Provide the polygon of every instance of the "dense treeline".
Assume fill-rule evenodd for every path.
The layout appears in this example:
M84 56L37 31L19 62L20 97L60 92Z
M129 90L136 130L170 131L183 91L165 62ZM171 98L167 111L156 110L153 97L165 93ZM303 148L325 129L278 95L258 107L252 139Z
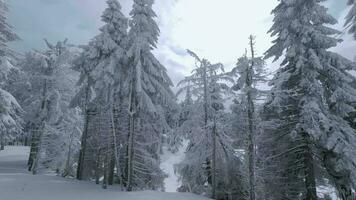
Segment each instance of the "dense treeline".
M174 153L186 146L184 159L174 167L181 181L180 192L191 192L217 199L305 200L330 199L330 195L320 193L322 188L332 191L342 200L356 199L356 78L349 72L356 69L356 63L328 50L341 42L334 36L341 32L329 27L337 22L327 11L321 0L281 0L272 12L274 18L270 33L274 39L272 47L263 56L255 55L256 39L252 35L241 48L247 47L246 53L240 57L231 71L226 71L222 63L212 63L192 51L186 51L196 62L191 74L177 84L178 91L175 95L172 90L173 84L165 68L154 55L159 36L159 27L155 21L156 15L152 8L154 0L135 0L129 18L123 14L118 0L107 0L107 7L101 18L104 23L99 33L85 46L72 45L66 40L53 44L45 39L46 50L34 50L23 55L16 53L7 46L9 42L20 39L7 22L6 15L8 11L6 3L0 0L0 136L1 150L8 144L21 143L31 147L28 168L33 174L54 171L61 176L96 182L104 188L115 184L127 191L142 190L155 190L164 191L164 180L167 176L160 167L163 145ZM346 18L345 28L355 36L356 1L349 0L350 11ZM281 61L280 68L270 78L265 60L271 58ZM267 83L271 90L261 90Z

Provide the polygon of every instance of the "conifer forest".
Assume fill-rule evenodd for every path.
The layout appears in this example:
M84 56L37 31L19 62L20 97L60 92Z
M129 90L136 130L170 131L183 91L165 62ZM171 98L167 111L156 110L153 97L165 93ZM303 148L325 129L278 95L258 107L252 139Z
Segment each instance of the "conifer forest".
M350 0L146 0L0 0L0 200L267 200L356 200L356 0Z

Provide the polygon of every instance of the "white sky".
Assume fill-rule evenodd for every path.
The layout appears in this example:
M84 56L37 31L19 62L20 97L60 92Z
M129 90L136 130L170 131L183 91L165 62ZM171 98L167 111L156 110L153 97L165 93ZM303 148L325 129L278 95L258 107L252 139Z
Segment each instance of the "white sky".
M158 52L161 61L165 63L171 74L174 73L173 79L177 78L181 79L182 74L189 74L194 64L193 59L186 55L185 49L189 49L194 51L200 56L208 59L212 62L220 62L225 64L226 68L230 68L237 60L237 58L243 55L248 44L248 37L251 33L257 37L257 52L260 56L270 45L270 38L267 33L271 25L272 17L269 12L275 7L277 1L265 0L218 0L180 0L168 10L159 13L160 24L162 35ZM174 64L178 66L172 69ZM160 0L163 1L171 1L169 0Z
M185 49L193 50L200 56L208 59L212 62L222 62L229 70L236 62L238 57L242 56L248 46L248 37L251 33L256 36L256 44L257 54L261 56L270 46L271 39L267 32L271 26L273 17L270 13L277 4L278 0L155 0L154 9L158 15L157 21L161 30L158 48L155 52L158 58L167 68L172 80L176 83L189 73L194 66L194 60L186 54ZM14 48L20 51L43 47L43 37L52 40L62 40L68 36L70 42L77 44L82 44L87 42L98 33L98 29L101 25L100 16L106 5L105 0L10 0L13 9L10 16L10 21L23 40L14 44ZM356 48L355 42L348 35L343 36L348 40L335 49L352 59ZM329 0L327 6L332 10L334 15L339 14L346 4L344 0ZM124 12L127 16L132 7L132 0L119 0L123 7Z

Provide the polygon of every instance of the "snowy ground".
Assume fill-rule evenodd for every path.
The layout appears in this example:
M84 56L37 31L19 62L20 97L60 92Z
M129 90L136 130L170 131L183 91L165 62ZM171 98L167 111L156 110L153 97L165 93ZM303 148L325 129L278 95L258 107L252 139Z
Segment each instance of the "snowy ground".
M168 192L176 192L177 188L180 187L180 183L176 174L175 173L174 169L174 165L178 163L183 160L184 156L185 150L188 144L188 141L184 141L182 146L178 152L173 154L172 152L168 151L168 147L163 147L163 154L161 158L162 162L161 167L165 173L166 172L168 175L164 182L165 186L165 191Z
M128 193L119 191L114 187L107 190L102 189L93 183L81 181L66 179L60 177L47 175L39 175L33 176L26 171L26 162L29 150L27 147L6 147L5 151L0 151L0 199L3 200L207 200L207 198L187 193L165 193L149 191L141 192L134 192ZM171 163L176 161L167 161ZM179 159L178 155L175 159ZM168 187L171 189L174 187Z

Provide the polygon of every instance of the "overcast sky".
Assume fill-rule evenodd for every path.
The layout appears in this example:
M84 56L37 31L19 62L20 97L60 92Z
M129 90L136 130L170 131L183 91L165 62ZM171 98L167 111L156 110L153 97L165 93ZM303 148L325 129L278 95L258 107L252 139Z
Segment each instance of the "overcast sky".
M192 69L194 61L185 53L185 49L190 49L213 62L222 62L229 68L234 65L238 57L243 54L247 45L247 39L250 34L257 36L257 54L262 55L270 45L271 39L267 33L271 25L273 17L269 14L277 4L278 0L156 0L154 8L158 15L157 21L161 29L161 33L158 48L155 52L160 61L166 66L174 82L178 81ZM9 0L11 10L9 20L22 40L12 44L13 48L21 52L25 52L34 48L39 49L44 48L43 37L53 41L61 40L68 38L72 44L85 44L98 33L98 29L102 24L99 17L106 6L105 0ZM330 8L330 12L338 19L343 19L346 7L346 0L329 0L326 4ZM335 49L353 59L356 46L350 36L342 35L347 41ZM119 0L124 8L123 12L128 15L132 5L132 0ZM339 24L338 28L343 29Z

